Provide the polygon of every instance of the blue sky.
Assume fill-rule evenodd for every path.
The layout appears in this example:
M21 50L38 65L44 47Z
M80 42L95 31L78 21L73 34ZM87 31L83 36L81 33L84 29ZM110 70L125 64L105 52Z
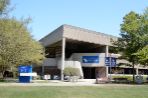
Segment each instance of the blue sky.
M30 17L34 20L33 21L30 25L31 31L34 38L38 40L45 36L58 27L63 24L67 24L80 27L83 28L89 29L95 31L113 35L115 36L119 36L120 30L120 25L122 21L123 16L131 11L134 11L138 13L142 13L147 6L148 8L148 0L11 0L11 6L15 6L16 9L11 14L19 19L23 17L25 18Z

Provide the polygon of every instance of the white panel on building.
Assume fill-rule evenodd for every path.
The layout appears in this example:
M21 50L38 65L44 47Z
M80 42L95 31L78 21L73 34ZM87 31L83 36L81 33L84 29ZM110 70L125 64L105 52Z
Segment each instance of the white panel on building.
M46 58L43 62L43 66L57 66L57 63L55 62L57 62L55 58Z

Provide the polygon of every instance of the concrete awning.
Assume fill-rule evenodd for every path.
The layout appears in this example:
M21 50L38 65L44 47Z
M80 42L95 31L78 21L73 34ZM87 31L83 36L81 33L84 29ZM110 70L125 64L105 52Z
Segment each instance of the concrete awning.
M79 41L91 43L102 45L105 45L112 46L112 44L111 40L117 40L118 38L114 36L105 34L103 33L98 32L85 29L69 25L63 25L61 26L46 36L40 40L40 41L45 47L57 42L62 40L63 37L67 39L69 39Z

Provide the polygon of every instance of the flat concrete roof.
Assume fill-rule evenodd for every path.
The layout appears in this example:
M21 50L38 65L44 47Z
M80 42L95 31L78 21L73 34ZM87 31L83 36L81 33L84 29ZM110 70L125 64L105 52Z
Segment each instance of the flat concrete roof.
M105 45L112 46L112 44L111 40L115 40L114 41L118 39L119 38L111 35L110 35L94 31L82 28L69 25L65 24L61 26L56 29L40 40L40 41L43 45L44 46L46 47L57 42L62 40L63 36L64 37L68 40L74 40L84 42L92 43L101 45Z

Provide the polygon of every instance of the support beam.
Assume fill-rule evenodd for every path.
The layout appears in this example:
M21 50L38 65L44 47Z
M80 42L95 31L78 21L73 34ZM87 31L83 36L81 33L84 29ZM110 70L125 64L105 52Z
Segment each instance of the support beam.
M44 65L42 63L42 76L44 76Z
M108 57L109 55L109 46L105 46L105 56Z
M139 75L139 71L138 70L140 69L136 68L136 75Z
M105 46L105 57L109 57L109 46ZM106 77L108 77L108 69L109 69L107 65L106 67Z
M106 66L106 76L108 79L108 66Z
M66 38L62 38L62 51L61 64L61 80L64 80L64 74L63 74L65 62L65 54L66 42Z

